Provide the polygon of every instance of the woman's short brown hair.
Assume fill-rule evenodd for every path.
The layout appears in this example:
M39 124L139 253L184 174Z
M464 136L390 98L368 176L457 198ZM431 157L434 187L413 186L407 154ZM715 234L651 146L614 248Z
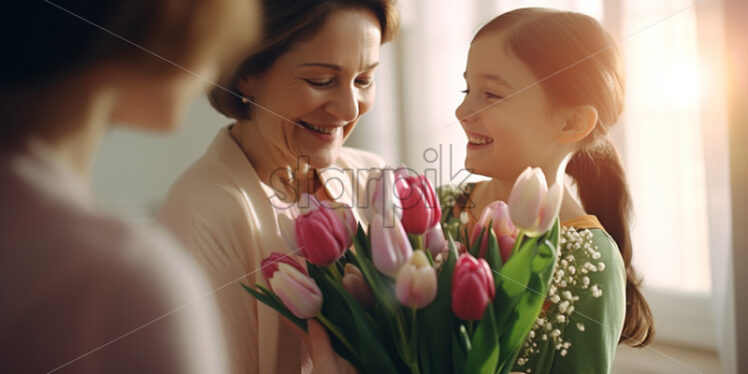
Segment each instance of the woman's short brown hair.
M399 27L399 15L393 0L339 0L317 1L282 0L262 0L262 6L264 11L263 20L262 38L239 65L221 78L220 87L212 87L208 94L211 105L225 116L239 120L250 119L250 112L239 94L238 84L241 79L251 75L261 74L269 69L279 57L288 51L295 43L310 38L321 28L329 15L338 10L345 9L364 9L372 11L379 20L383 43L393 39Z

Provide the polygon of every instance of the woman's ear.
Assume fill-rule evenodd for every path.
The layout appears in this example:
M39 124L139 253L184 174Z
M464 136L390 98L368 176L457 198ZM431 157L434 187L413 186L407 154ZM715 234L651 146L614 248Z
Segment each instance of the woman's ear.
M243 77L237 82L237 87L241 94L245 97L252 97L256 96L253 91L255 90L252 88L257 86L254 78L250 77Z
M598 121L598 113L596 108L591 105L580 105L568 108L566 119L555 140L564 143L571 143L579 141L585 138L589 133L593 131Z

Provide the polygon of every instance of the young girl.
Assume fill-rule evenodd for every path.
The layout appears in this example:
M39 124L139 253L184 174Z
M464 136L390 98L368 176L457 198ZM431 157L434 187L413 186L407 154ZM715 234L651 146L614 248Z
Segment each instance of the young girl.
M483 27L472 41L465 74L467 85L464 101L455 112L468 138L466 168L492 179L459 189L445 188L441 192L446 228L453 233L455 225L466 225L469 231L485 206L495 200L506 200L516 178L528 166L541 167L550 183L564 183L564 171L575 181L578 198L566 187L560 214L562 225L562 245L548 300L517 361L514 370L529 373L607 373L611 370L617 343L624 343L641 348L652 341L654 330L651 312L638 287L639 282L631 265L632 252L629 231L630 198L620 160L608 134L622 112L624 95L620 56L612 39L596 20L583 14L528 7L502 14Z

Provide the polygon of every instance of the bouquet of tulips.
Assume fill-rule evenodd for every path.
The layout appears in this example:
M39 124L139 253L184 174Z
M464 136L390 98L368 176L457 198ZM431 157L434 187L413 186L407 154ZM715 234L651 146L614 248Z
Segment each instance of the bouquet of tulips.
M251 294L306 331L306 319L316 318L327 328L335 351L363 373L508 373L542 309L555 262L559 237L558 213L562 192L559 183L549 189L541 170L528 168L516 181L507 204L497 201L486 208L470 237L460 235L464 243L455 242L451 235L445 238L440 222L441 210L433 187L425 176L410 176L402 169L380 171L369 194L368 231L357 222L350 207L305 196L300 200L300 214L294 221L285 216L279 216L279 226L291 250L300 252L306 262L306 267L289 254L275 253L262 262L262 272L269 286L244 287Z

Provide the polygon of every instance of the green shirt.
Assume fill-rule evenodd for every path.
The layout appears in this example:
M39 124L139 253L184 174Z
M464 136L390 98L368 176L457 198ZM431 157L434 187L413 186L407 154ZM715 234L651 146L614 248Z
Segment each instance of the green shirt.
M546 307L530 333L513 370L533 374L558 373L588 373L599 374L611 372L616 349L622 331L625 314L625 267L619 250L614 240L608 235L593 215L562 222L562 242ZM471 229L477 220L466 206L476 184L469 184L460 189L454 186L443 186L438 189L443 212L442 221L444 231L458 240L464 237L465 228Z

